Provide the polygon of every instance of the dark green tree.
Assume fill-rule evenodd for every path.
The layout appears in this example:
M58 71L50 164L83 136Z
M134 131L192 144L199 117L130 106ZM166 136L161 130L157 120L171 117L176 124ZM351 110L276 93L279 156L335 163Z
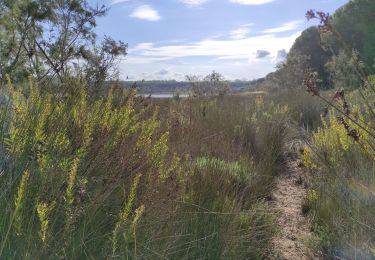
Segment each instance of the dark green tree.
M357 63L358 55L356 52L349 54L342 49L337 56L333 56L331 60L326 64L327 71L329 72L331 83L335 88L342 89L354 89L360 87L363 83L361 77L357 72L358 61Z
M104 80L109 75L108 70L114 66L110 65L116 58L126 54L127 46L121 42L116 42L110 38L106 38L99 51L96 42L96 35L94 31L96 24L96 19L105 15L108 9L104 6L91 7L86 0L0 0L0 31L1 35L0 46L0 78L3 82L7 73L15 81L22 81L26 75L31 75L39 82L57 80L61 82L68 76L75 74L79 65L79 70L92 79L92 70L87 71L88 65L96 64L96 74L96 82Z
M375 53L374 43L375 37L375 21L374 17L375 9L375 1L371 0L352 0L336 11L332 18L332 23L335 29L341 35L342 39L336 39L334 47L337 55L340 49L353 49L359 52L360 59L364 61L367 68L371 69L374 63Z
M371 0L351 0L345 5L337 10L333 16L327 16L334 31L328 31L324 32L320 31L318 27L312 27L307 29L297 38L288 55L286 61L278 66L277 71L269 76L274 85L281 87L291 87L300 86L305 71L309 70L317 73L325 88L339 87L342 88L351 88L358 87L363 83L358 79L374 73L375 69L374 65L375 59L375 21L374 17L375 11L375 1ZM353 59L361 61L360 76L358 74L358 68L355 68Z
M277 71L272 75L271 79L276 87L289 88L298 88L302 86L303 77L306 70L312 70L318 73L323 82L325 87L329 81L329 76L324 66L330 57L329 52L322 47L320 33L316 27L311 27L302 32L301 36L297 38L290 51L285 61L277 65Z

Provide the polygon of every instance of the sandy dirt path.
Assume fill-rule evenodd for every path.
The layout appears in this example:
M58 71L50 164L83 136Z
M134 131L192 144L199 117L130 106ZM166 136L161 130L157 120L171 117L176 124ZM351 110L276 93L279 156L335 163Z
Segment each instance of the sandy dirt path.
M311 252L306 245L306 241L311 234L309 225L302 213L302 208L306 195L306 189L304 185L304 181L306 178L304 170L298 166L298 161L292 160L287 163L287 167L286 173L279 175L275 181L275 188L272 197L272 204L275 210L279 212L278 224L281 230L279 234L272 240L272 254L270 259L281 259L279 260L292 259L300 260L309 259L322 259Z

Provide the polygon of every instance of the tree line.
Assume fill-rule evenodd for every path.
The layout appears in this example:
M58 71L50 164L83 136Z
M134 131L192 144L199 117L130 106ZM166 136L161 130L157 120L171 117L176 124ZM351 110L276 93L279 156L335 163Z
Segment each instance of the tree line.
M331 32L326 32L321 34L318 27L314 26L307 29L297 38L288 55L285 61L277 65L277 70L266 76L264 81L259 85L275 88L283 87L296 88L301 87L304 75L307 70L317 72L324 88L327 89L335 88L352 89L359 87L364 83L356 72L357 68L356 63L360 61L361 70L363 70L363 74L368 75L374 74L375 64L375 23L373 16L375 12L375 2L371 0L352 0L340 8L329 18L332 25L336 31L336 36Z

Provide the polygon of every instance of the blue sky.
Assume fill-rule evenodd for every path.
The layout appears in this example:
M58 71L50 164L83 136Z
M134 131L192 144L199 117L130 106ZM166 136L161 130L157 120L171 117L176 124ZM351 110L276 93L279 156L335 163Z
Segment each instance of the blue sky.
M92 4L104 4L110 8L107 16L99 19L97 30L99 36L108 35L116 39L129 43L129 54L120 64L121 77L134 80L169 79L183 80L186 74L205 75L215 70L221 73L229 80L240 79L253 79L261 77L274 70L275 65L283 59L295 40L305 28L312 26L313 22L307 22L304 16L308 9L322 10L332 13L339 7L348 2L348 0L88 0Z

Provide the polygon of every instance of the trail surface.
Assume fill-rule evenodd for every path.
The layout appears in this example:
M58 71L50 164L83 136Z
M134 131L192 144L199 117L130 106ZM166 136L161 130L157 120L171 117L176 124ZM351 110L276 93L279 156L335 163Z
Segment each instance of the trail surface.
M306 245L306 241L311 234L309 225L302 213L302 205L306 196L306 189L304 185L304 181L306 178L304 170L298 167L298 161L292 160L287 163L287 168L286 173L280 175L275 182L275 189L272 195L272 203L275 210L280 212L278 220L278 224L281 230L278 236L275 237L272 242L272 252L271 259L290 260L319 259L321 258L311 252Z

